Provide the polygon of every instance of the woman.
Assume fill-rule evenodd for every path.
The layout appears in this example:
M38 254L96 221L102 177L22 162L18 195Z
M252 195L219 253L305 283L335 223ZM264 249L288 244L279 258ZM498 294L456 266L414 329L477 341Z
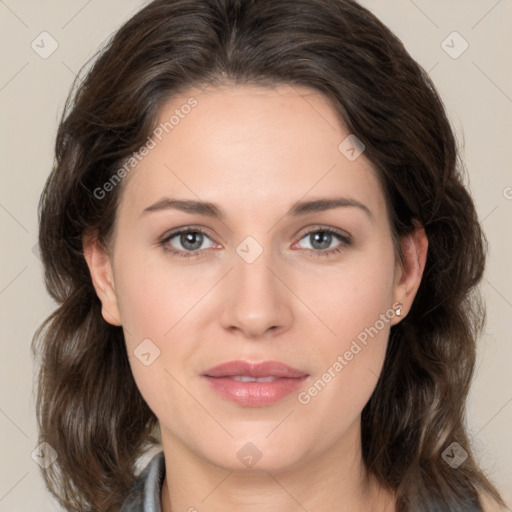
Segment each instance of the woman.
M433 84L392 33L368 11L352 0L155 0L119 29L68 103L57 135L55 164L40 203L40 244L48 291L61 305L37 332L34 347L41 355L38 403L40 436L59 456L43 474L49 488L66 510L137 511L217 510L460 511L502 510L504 503L475 461L464 423L465 403L475 363L475 343L485 321L485 309L475 289L484 272L486 243L471 197L463 184L455 139ZM161 443L162 449L139 476L136 464L148 447Z

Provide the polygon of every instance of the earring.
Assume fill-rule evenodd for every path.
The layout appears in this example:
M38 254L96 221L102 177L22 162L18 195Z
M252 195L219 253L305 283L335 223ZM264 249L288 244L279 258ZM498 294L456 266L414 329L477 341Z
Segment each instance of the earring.
M399 307L396 311L396 315L399 316L401 315L402 304L401 303Z

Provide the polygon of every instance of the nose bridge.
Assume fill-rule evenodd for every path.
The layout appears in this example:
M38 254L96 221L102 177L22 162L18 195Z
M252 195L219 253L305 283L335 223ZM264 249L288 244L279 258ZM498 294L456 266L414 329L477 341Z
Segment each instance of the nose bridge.
M232 328L236 327L252 337L263 335L268 329L280 327L284 327L291 319L291 314L288 294L284 285L276 276L277 262L273 256L274 252L269 245L265 246L249 235L236 247L233 262L234 267L230 277L229 286L229 297L222 317L225 328Z
M235 258L235 278L236 282L235 286L239 285L250 288L253 295L257 295L261 293L274 295L276 284L274 275L269 269L275 266L272 249L268 244L265 248L252 237L247 237L236 249L237 258Z

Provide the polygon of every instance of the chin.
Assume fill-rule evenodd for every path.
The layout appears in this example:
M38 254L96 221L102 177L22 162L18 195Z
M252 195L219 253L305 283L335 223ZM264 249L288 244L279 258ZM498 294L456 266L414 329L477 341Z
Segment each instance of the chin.
M252 436L236 437L220 447L221 451L217 450L213 451L209 449L203 456L213 464L225 470L251 474L263 472L278 473L287 471L298 465L311 455L307 447L301 447L298 440L289 439L285 444L277 435L274 440L265 437L269 434L267 430L259 436L255 436L253 431Z

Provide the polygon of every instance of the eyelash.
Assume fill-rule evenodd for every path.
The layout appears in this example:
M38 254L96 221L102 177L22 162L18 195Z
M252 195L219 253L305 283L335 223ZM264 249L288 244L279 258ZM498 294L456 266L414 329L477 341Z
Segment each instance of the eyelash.
M184 251L172 249L167 245L170 240L182 234L194 233L198 233L210 238L206 232L199 228L192 228L188 227L171 233L159 242L165 252L170 253L175 256L186 258L196 258L200 256L202 252L208 249L189 251ZM339 239L344 246L348 246L352 243L351 238L332 228L316 228L303 234L299 239L299 241L308 236L315 233L325 233L333 235ZM327 250L303 249L315 257L330 257L339 253L343 250L340 247Z

